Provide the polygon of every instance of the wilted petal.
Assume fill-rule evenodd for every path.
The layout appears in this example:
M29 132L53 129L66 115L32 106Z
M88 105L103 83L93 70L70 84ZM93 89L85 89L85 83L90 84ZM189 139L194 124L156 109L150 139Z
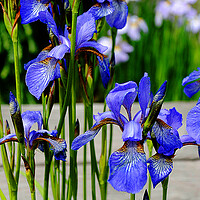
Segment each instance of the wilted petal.
M15 96L14 96L12 92L10 92L9 100L9 104L10 112L11 116L15 114L16 112L20 112L20 108L17 100Z
M104 88L107 88L109 80L110 80L110 76L109 65L110 67L109 59L107 58L103 58L103 62L99 56L97 56L99 63L99 69L102 81Z
M114 27L118 29L121 29L126 25L128 13L128 7L125 1L121 0L113 0L112 2L112 6L113 6L115 10L110 15L106 16L106 20L109 25L109 26Z
M173 154L175 150L182 147L182 143L179 138L176 129L174 129L166 124L166 123L158 119L153 126L153 131L156 137L157 142L161 145L160 146L158 150L158 153L163 154L169 156Z
M110 6L112 5L108 2L106 1L103 3L98 3L91 7L88 11L90 13L94 16L95 20L97 20L112 13L114 10L113 6Z
M20 22L23 24L27 24L38 20L39 18L39 13L42 11L48 12L47 7L47 6L39 1L35 0L21 0L20 3L21 4L20 13L22 21Z
M76 40L76 44L77 48L79 48L79 44L80 45L85 42L86 42L92 38L94 33L96 29L95 18L91 15L93 14L85 13L77 17L77 25L76 29L77 31Z
M106 102L111 111L114 113L117 119L120 117L120 109L123 104L129 114L129 119L130 117L130 110L133 103L137 95L138 89L136 82L130 81L129 82L121 84L116 83L115 86L115 88L110 91L106 98Z
M125 143L122 148L118 150L111 154L109 161L110 175L108 181L113 187L116 190L135 194L136 193L137 193L143 188L146 183L147 179L147 171L146 158L142 145L136 142L128 141Z
M50 81L52 81L57 78L60 77L60 70L58 65L56 65L57 61L57 60L53 58L50 58L43 61L34 63L28 68L26 76L26 84L28 87L30 93L38 99L39 99L42 93L48 85Z
M28 111L30 110L23 112L21 116L22 116L22 118L24 129L26 136L26 138L33 124L36 123L38 124L38 129L39 131L42 127L43 121L42 115L40 111Z
M150 91L151 85L150 78L146 72L143 77L140 81L139 85L138 98L139 102L142 112L143 116L145 117L146 110L149 103L150 97Z
M142 140L142 131L141 124L137 122L133 121L129 121L128 123L124 124L124 128L122 136L123 141L128 141L126 140L133 141L138 141Z
M195 140L199 145L200 143L200 106L198 103L196 106L189 111L186 119L186 129L189 135L190 136L195 139Z
M9 134L0 139L0 145L3 144L7 142L15 141L19 142L18 141L16 134Z
M151 157L147 160L147 163L149 163L148 168L153 184L153 185L155 189L156 185L162 181L169 176L169 175L172 171L173 167L173 163L171 158L169 157L164 156L159 154L157 154Z

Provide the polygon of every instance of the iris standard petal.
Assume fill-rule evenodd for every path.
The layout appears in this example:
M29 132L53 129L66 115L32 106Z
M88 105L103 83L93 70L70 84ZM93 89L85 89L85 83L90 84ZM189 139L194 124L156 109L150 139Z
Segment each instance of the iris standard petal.
M200 68L197 68L198 71L195 71L195 70L188 76L184 78L182 82L182 86L184 86L190 82L194 81L200 78Z
M104 88L107 88L109 80L110 80L110 76L109 65L110 67L109 59L107 58L103 58L103 60L101 60L101 59L98 55L97 58L99 62L99 69L102 81Z
M136 193L137 193L143 188L146 183L147 179L147 171L146 158L143 147L140 143L130 141L126 141L122 148L112 153L109 159L109 163L110 173L108 181L113 187L116 190L135 194Z
M7 142L14 141L18 142L18 140L16 134L9 134L0 139L0 145L3 144Z
M48 58L50 59L46 59L43 61L34 63L28 68L26 76L26 85L28 86L29 92L39 100L40 97L42 93L48 85L50 81L52 81L56 78L60 77L59 70L58 66L56 65L57 61L55 58Z
M154 189L158 183L159 183L169 176L169 175L172 171L173 167L173 163L171 158L169 157L164 156L160 154L157 154L151 157L147 160L147 163L149 163L148 168L151 178L153 184Z
M47 6L39 1L35 0L21 0L20 2L21 6L20 10L21 20L22 18L21 23L23 24L27 24L38 20L39 18L39 13L42 11L48 12L47 7Z
M128 112L128 113L130 113L130 109L137 95L138 89L136 82L130 81L129 82L121 84L116 83L115 86L115 88L110 91L106 98L106 102L109 108L115 115L117 119L120 117L120 109L123 104ZM130 118L130 114L129 114L129 118Z
M178 112L177 111L175 108L175 107L171 109L169 109L169 114L167 116L167 124L172 127L176 129L177 131L182 125L182 120L183 122L182 114Z
M24 127L24 131L26 135L27 136L33 124L36 123L38 124L38 129L39 131L42 127L43 121L42 115L40 111L28 111L30 110L23 112L21 116L22 116L23 125Z
M95 18L91 15L93 14L85 13L79 16L78 15L77 22L77 28L76 26L77 33L76 38L76 42L77 50L81 44L85 42L86 42L92 38L94 33L96 29Z
M182 143L179 138L180 137L177 137L178 134L176 130L169 126L164 122L158 119L157 119L153 126L153 133L155 134L157 142L161 145L160 146L158 150L158 153L163 154L169 156L173 154L175 150L182 147Z
M112 5L114 8L115 9L110 15L106 16L106 20L109 25L109 26L114 27L118 29L121 29L126 25L128 13L128 7L125 1L121 0L113 0L112 3Z
M200 104L197 104L196 106L191 109L188 113L186 120L186 129L188 133L188 135L195 139L195 140L199 145L200 143Z
M128 141L126 140L133 141L138 141L142 140L142 131L141 124L137 122L133 121L129 121L128 123L124 124L124 129L122 135L123 142L124 141Z
M189 84L185 86L184 91L185 94L190 98L200 90L200 81L196 81L194 82Z
M142 115L145 117L146 110L150 100L150 91L151 85L150 78L147 73L145 73L141 80L140 79L138 94L138 98L140 106L142 111Z
M95 20L97 20L110 14L114 11L114 7L112 6L111 5L109 2L106 1L102 3L98 3L91 7L88 11L90 13L94 16Z

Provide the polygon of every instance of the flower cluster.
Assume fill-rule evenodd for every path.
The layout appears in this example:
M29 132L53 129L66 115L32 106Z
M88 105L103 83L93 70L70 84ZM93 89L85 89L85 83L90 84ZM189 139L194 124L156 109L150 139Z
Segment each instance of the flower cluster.
M152 95L150 88L150 79L146 72L141 80L140 79L139 88L136 83L131 81L123 84L116 84L114 89L110 91L110 92L106 98L106 102L110 110L106 112L93 116L96 122L91 129L75 138L72 144L72 149L77 150L95 137L98 133L103 125L110 124L114 124L119 126L122 132L122 137L124 144L120 149L112 153L109 160L110 175L108 181L116 190L135 194L143 188L147 181L147 168L148 168L154 187L163 180L171 173L173 166L172 159L176 150L182 148L182 144L177 130L182 126L182 115L177 112L175 108L169 110L161 109L165 94L167 81L164 82L154 97ZM150 157L147 161L143 145L147 139L152 141L157 154ZM141 109L134 117L132 117L131 108L133 103L136 99L137 95ZM127 112L127 117L120 112L122 105Z

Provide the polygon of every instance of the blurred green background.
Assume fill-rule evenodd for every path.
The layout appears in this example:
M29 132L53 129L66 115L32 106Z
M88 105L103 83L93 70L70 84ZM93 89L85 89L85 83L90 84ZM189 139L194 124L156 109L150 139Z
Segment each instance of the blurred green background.
M185 25L179 26L168 20L163 21L162 27L155 27L155 9L156 1L142 0L139 2L132 2L131 6L129 6L129 12L137 15L141 17L146 21L149 30L147 34L142 34L141 40L137 41L131 41L127 39L130 44L134 47L134 51L129 54L130 58L128 62L117 65L115 70L116 76L116 82L120 83L132 80L138 83L144 72L148 72L151 79L152 91L155 93L162 83L166 80L168 80L168 88L166 98L167 101L187 100L197 100L199 95L197 94L190 99L183 93L182 80L185 77L198 67L200 67L200 42L199 33L196 34L186 31ZM20 25L19 30L19 54L21 66L21 74L22 102L25 104L38 103L38 101L29 93L25 84L25 72L23 65L29 61L37 57L38 53L49 44L48 34L46 30L46 26L40 22L36 22L26 25ZM5 28L3 20L3 14L1 9L0 16L0 79L1 99L2 103L8 103L9 99L9 91L15 91L14 71L12 42ZM103 101L102 91L104 90L102 84L97 84L95 95L95 101Z

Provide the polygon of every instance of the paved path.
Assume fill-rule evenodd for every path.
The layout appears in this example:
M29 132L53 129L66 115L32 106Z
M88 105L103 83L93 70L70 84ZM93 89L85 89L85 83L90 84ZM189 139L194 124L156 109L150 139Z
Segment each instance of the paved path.
M170 180L168 196L168 200L200 200L200 161L198 158L197 147L188 146L178 150L174 159L174 168L172 173L170 176ZM175 107L179 112L183 114L183 121L184 125L179 130L180 135L186 134L185 126L185 122L188 111L195 105L195 102L185 103L187 102L173 102L171 103L164 103L163 108L170 108ZM38 150L36 152L36 179L39 183L43 184L44 167L44 157L43 153ZM28 186L26 180L26 178L21 175L20 177L19 194L19 200L25 200L30 199L30 194ZM82 200L82 189L83 191L82 182L82 173L83 169L82 167L83 157L82 159L83 152L81 148L78 152L78 167L79 177L78 200ZM108 183L108 200L129 200L129 194L115 191ZM114 127L113 145L112 150L116 150L121 147L123 143L121 137L121 133L118 127ZM0 158L0 187L9 200L8 189L2 165L2 162ZM51 130L57 126L59 118L59 109L58 105L55 105L51 116L49 125ZM84 110L82 104L77 104L77 118L79 119L81 127L81 134L83 131L83 122ZM161 183L156 188L152 190L152 200L162 200L162 194ZM87 177L88 199L91 200L90 177L90 161L89 148L88 150L88 164ZM13 132L11 120L9 114L9 107L3 105L2 108L3 118L8 120ZM95 144L97 155L98 160L100 156L100 152L101 134L98 134L95 140ZM23 111L28 110L42 110L42 107L39 105L24 105L22 108ZM102 112L103 108L103 104L94 104L94 114L97 114L97 112ZM132 106L133 112L136 112L140 109L137 103ZM136 200L142 200L143 191L136 195ZM66 138L68 138L67 134L68 126L68 118L66 118ZM97 200L100 200L100 196L99 191L97 186ZM37 190L37 199L42 199L40 194ZM50 199L54 199L52 197L51 189L50 187L49 195ZM22 164L21 170L24 171L24 168ZM68 171L68 162L67 160L67 173ZM144 189L148 188L145 185Z

